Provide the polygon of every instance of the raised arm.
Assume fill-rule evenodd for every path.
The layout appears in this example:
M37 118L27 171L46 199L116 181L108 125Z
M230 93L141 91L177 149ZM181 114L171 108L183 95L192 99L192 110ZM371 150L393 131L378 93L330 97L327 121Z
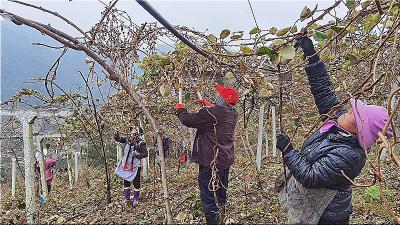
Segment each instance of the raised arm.
M136 157L140 159L148 157L148 153L146 145L146 143L142 141L139 143L139 147L137 151L138 155Z
M200 129L206 129L212 126L214 119L207 111L207 110L204 106L199 112L195 113L190 113L184 108L178 108L176 112L178 118L182 123L184 125L188 127Z
M331 109L333 107L339 104L339 101L332 87L332 83L323 61L321 61L318 55L317 55L311 39L305 35L298 38L294 46L302 48L304 55L308 60L308 63L305 67L310 87L311 93L313 94L316 105L320 114L327 114Z
M118 131L114 136L115 141L122 143L126 143L127 140L126 137L121 137Z

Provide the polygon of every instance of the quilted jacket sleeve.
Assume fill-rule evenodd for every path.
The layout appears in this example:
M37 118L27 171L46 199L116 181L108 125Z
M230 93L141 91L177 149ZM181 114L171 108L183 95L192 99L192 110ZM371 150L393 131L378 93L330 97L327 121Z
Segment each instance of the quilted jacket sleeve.
M126 143L127 142L127 138L126 137L122 137L120 136L119 138L115 138L115 141L121 143Z
M308 79L311 91L314 97L315 103L318 108L319 114L325 114L329 112L332 107L339 104L339 101L332 87L332 83L323 61L318 61L318 62L311 64L306 65L305 69L308 76Z
M139 143L139 147L137 151L138 151L139 154L137 158L141 159L144 158L148 157L148 153L146 145L146 143L142 141L142 142Z
M295 149L291 149L285 154L284 161L294 176L304 187L312 189L319 188L326 188L340 190L351 184L343 175L341 171L343 171L349 178L353 179L359 175L364 165L365 160L362 159L362 156L350 148L340 146L333 150L323 157L319 158L314 163L307 160L306 156L299 154Z
M190 113L185 109L179 109L176 113L179 119L182 123L184 125L188 127L199 129L206 129L213 125L214 119L207 111L208 110L205 107L201 108L199 112L195 113Z

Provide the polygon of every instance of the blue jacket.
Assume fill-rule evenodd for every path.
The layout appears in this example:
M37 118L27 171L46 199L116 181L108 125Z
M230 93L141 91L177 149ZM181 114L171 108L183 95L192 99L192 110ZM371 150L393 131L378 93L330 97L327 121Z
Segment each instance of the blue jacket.
M322 133L318 131L305 141L301 149L300 153L294 149L287 150L284 157L284 161L295 178L305 187L311 189L325 188L338 190L338 192L328 206L322 215L321 219L328 221L343 221L348 220L352 210L351 200L352 196L351 182L346 179L342 172L352 179L352 180L360 174L366 160L365 152L358 143L357 137L351 134L337 126L333 126L329 131ZM310 88L313 95L320 114L325 114L329 112L331 108L339 103L338 98L333 90L329 75L322 60L306 66L306 70L308 77ZM346 111L343 109L336 114L336 119Z

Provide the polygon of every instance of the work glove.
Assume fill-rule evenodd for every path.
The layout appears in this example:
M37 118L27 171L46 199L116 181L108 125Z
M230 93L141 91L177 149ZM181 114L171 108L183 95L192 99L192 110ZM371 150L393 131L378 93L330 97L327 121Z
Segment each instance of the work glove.
M185 108L185 105L181 103L177 103L176 106L176 110L182 109Z
M284 153L289 150L294 148L290 140L290 139L286 133L282 132L280 133L279 133L277 137L276 148L280 150L283 154Z
M208 107L212 107L216 105L215 104L211 102L206 99L203 98L203 99L197 101L200 105Z
M307 33L303 33L305 34L296 38L296 42L294 45L294 46L297 50L299 47L302 48L304 55L308 60L310 64L319 61L319 56L315 54L316 52L312 41L307 35Z

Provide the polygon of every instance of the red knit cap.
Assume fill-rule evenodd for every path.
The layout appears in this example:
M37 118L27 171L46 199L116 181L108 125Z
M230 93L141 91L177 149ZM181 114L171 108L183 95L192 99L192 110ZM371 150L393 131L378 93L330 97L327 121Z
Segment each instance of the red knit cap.
M215 87L217 91L225 100L227 104L231 105L235 105L238 101L238 96L237 92L234 88L233 86L229 85L228 86L224 88L224 87L217 83L216 82Z

